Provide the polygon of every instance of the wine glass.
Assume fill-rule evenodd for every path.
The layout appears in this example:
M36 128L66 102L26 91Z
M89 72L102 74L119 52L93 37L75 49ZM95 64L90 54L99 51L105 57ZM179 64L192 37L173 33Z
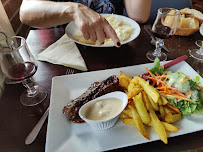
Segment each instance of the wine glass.
M163 61L167 59L167 55L165 53L161 52L162 47L163 49L164 43L162 39L166 39L175 34L177 28L178 20L180 15L180 11L176 9L172 8L159 8L158 11L156 19L152 27L152 31L154 34L156 38L156 43L155 41L156 48L154 51L150 51L146 53L146 56L149 60L154 61L155 58L158 57L160 61Z
M197 71L203 78L203 40L198 40L194 43L197 45L190 48L189 49L189 53L196 61L195 60L193 64L195 65L196 72Z
M4 82L7 84L12 84L21 83L21 81L13 81L6 77L5 78ZM0 31L0 38L1 40L3 36L6 40L7 38L7 36L4 32ZM1 69L0 68L0 70L1 70Z
M198 40L195 42L196 46L195 47L191 47L189 50L190 55L194 58L198 60L199 60L203 61L203 41L202 40Z
M6 77L13 81L22 81L22 83L27 89L27 90L23 92L20 98L21 103L26 106L32 106L36 105L40 103L46 98L47 94L47 92L45 88L35 85L34 84L31 78L35 73L37 70L37 62L29 50L26 41L23 37L17 36L7 38L7 37L1 39L0 42L0 62L1 68L3 72Z

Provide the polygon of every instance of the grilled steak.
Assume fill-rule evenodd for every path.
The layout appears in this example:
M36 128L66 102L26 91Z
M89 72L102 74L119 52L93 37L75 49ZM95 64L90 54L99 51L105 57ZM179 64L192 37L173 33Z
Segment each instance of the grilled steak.
M63 109L63 112L66 116L68 120L70 120L75 123L79 123L84 122L80 117L79 114L79 110L82 106L83 105L91 100L92 100L98 97L111 92L119 90L119 83L118 78L114 75L112 76L111 76L105 80L104 80L101 82L95 82L88 88L86 92L85 92L80 96L75 99L71 100Z

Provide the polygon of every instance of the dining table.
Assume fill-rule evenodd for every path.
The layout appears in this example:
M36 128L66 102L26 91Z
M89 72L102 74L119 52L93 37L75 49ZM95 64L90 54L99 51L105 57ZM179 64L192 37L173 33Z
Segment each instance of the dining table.
M0 98L0 152L44 152L45 150L46 136L47 134L48 118L45 122L34 142L28 145L25 144L25 139L40 119L49 106L52 86L52 79L57 76L66 75L66 71L70 69L74 70L74 73L82 73L85 71L82 71L61 65L53 64L37 60L38 66L37 72L32 77L35 84L45 87L47 89L48 95L43 102L35 106L25 106L20 103L20 96L25 89L22 83L8 84L4 83L4 89ZM141 31L138 37L129 43L123 45L119 48L113 47L94 47L76 44L87 66L88 72L110 69L143 64L148 63L152 63L152 61L148 60L146 56L146 52L155 50L155 46L150 43L151 39L148 34L144 29L144 24L140 24ZM182 135L168 138L168 144L164 144L161 140L158 140L141 144L128 146L110 150L110 151L123 152L179 152L199 152L203 151L203 130L200 131L189 133ZM165 46L168 48L169 52L165 52L167 55L167 60L172 60L184 55L188 55L188 59L185 61L198 72L198 61L190 56L188 50L190 47L195 46L195 40L202 40L202 36L198 31L189 36L178 36L176 35L164 40ZM65 34L65 28L61 27L56 28L44 29L31 29L26 39L28 46L34 57L37 58L37 55L59 39L59 38Z

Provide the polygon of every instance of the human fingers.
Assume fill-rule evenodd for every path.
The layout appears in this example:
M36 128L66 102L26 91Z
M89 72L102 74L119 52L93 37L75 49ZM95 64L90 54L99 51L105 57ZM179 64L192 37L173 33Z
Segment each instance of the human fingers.
M110 25L107 21L105 21L104 28L105 33L108 33L109 37L113 40L114 44L116 47L120 47L121 45L121 43L115 31Z
M87 28L88 30L88 26L85 24L81 24L83 25L79 26L79 30L83 33L83 37L87 40L91 39L90 38L90 33L89 35Z
M93 30L88 30L89 36L90 34L90 39L92 42L96 42L97 38L96 32Z
M110 36L106 33L105 32L105 37L106 39L110 39Z
M104 42L106 35L105 37L105 33L103 29L104 28L100 28L96 30L96 32L97 40L102 43Z

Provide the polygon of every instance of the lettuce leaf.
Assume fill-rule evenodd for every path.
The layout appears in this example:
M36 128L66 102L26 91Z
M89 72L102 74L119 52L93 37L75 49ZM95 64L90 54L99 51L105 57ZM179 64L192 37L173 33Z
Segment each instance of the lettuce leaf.
M160 62L159 58L155 58L153 65L153 66L150 70L154 75L156 72L161 75L164 73L164 66L160 66Z
M198 101L190 102L183 100L180 101L176 103L176 107L181 111L183 115L191 115L194 111L198 110L196 111L201 111L202 106L200 102Z

